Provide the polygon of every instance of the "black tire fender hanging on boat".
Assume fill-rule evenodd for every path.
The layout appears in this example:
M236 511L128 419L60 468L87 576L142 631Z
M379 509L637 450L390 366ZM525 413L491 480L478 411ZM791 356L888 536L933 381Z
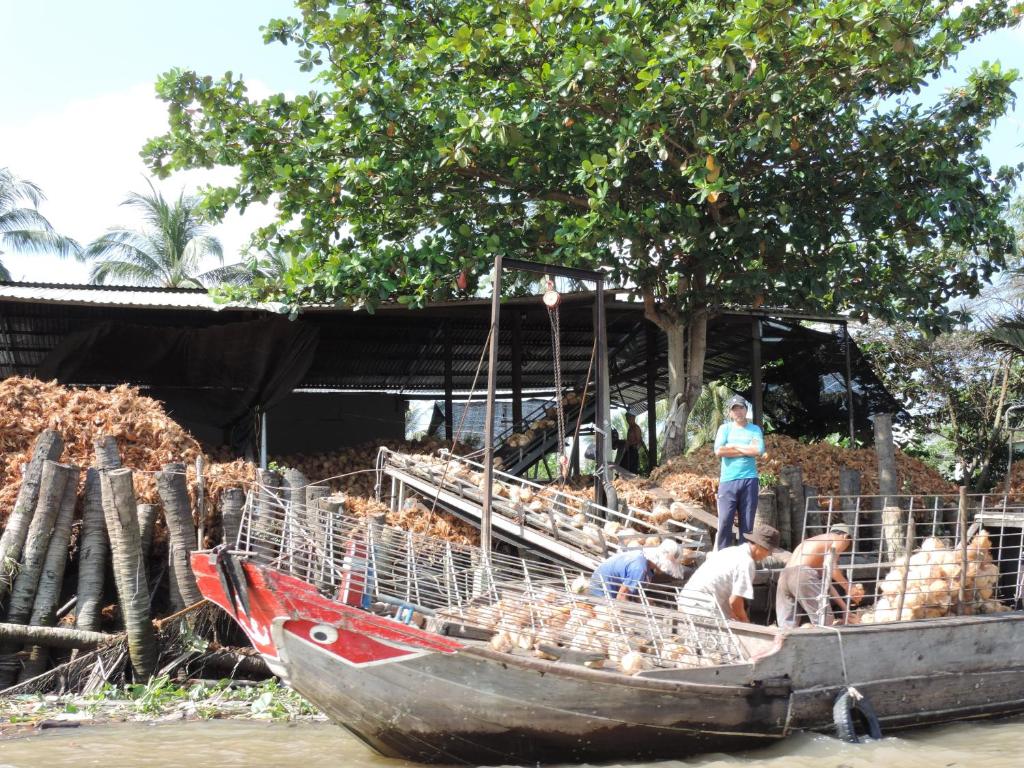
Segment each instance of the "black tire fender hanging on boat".
M837 736L840 740L850 743L862 743L862 734L875 740L882 739L882 734L880 724L877 716L869 701L852 686L840 693L833 705L833 717ZM863 734L857 733L859 725Z

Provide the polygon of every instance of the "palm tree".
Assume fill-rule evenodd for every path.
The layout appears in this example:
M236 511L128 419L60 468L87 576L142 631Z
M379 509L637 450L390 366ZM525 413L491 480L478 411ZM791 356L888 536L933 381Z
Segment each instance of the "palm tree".
M695 403L690 415L688 425L689 436L687 446L690 453L715 440L718 429L725 421L725 403L734 393L726 386L717 382L710 382L704 386L700 395Z
M295 264L295 259L291 255L278 251L270 251L236 264L232 264L210 271L207 275L210 280L219 283L230 285L249 285L260 280L269 283L282 283L285 277Z
M180 194L176 201L168 202L149 180L150 193L131 193L122 204L135 209L142 215L144 226L140 231L115 226L87 247L84 256L94 261L89 278L92 284L104 284L110 281L132 285L182 288L187 287L201 288L219 281L217 275L220 269L200 273L201 264L207 257L214 257L223 265L223 250L219 239L209 234L198 213L198 199Z
M80 246L74 240L57 234L47 219L38 212L37 208L45 198L38 186L29 181L18 179L6 168L0 168L0 247L29 252L55 254L63 257L80 255ZM11 281L11 274L0 261L0 280ZM0 248L0 256L5 251Z

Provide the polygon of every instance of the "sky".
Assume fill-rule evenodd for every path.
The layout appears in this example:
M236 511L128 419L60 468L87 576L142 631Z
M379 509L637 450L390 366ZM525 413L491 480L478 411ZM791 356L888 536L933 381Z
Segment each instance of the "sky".
M39 209L59 231L86 245L112 226L133 226L138 222L120 204L129 192L146 190L147 171L138 154L146 140L164 132L167 126L165 106L155 97L154 84L160 74L175 66L217 76L228 70L244 75L254 95L305 91L311 83L294 62L294 50L276 43L265 46L259 28L269 20L294 15L290 0L34 0L0 0L0 72L4 72L0 107L0 166L39 185L47 198ZM954 71L931 85L925 99L964 82L970 69L985 59L1024 69L1024 28L995 33L961 54ZM88 266L59 258L7 253L2 257L15 280L85 283ZM1024 81L1016 87L1021 96L1014 112L998 124L985 150L995 165L1024 162ZM252 231L269 220L269 211L250 208L244 216L233 214L212 230L224 244L226 263L234 262ZM230 169L190 171L156 183L168 199L184 190L187 195L203 184L230 180Z

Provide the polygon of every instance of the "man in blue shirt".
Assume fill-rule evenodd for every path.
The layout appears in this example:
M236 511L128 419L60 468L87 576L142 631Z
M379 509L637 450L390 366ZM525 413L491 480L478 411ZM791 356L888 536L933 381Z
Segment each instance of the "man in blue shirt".
M647 547L640 549L625 550L608 558L598 566L591 579L590 594L596 597L608 597L626 601L637 592L638 583L651 581L655 573L661 573L673 579L682 579L685 574L682 568L683 549L675 540L667 539L657 547Z
M732 530L734 519L738 514L741 539L753 530L758 499L759 481L756 463L756 458L765 453L763 433L757 425L747 422L747 403L741 396L735 396L727 402L729 420L718 429L715 442L715 455L722 459L718 494L718 520L719 526L715 549L720 550L735 544Z

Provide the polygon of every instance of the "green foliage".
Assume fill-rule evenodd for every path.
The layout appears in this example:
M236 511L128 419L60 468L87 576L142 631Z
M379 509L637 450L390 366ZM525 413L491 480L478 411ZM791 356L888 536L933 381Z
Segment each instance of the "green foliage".
M886 386L904 405L907 412L905 441L908 452L920 456L952 479L954 472L962 473L964 479L978 490L987 491L1005 461L1003 418L1007 404L1024 394L1024 360L1006 355L995 356L980 343L982 334L974 330L962 329L938 335L927 334L903 324L873 324L857 336L858 344L868 356Z
M413 307L451 294L451 278L463 268L476 280L495 253L575 265L606 266L614 283L635 286L657 318L677 319L700 307L754 301L832 312L845 310L935 327L948 322L950 297L974 293L1002 263L1013 238L1002 217L1018 169L991 169L980 148L994 121L1009 109L1016 72L985 64L935 104L919 105L911 98L965 46L989 31L1011 25L1018 11L1003 0L981 0L953 15L946 0L828 0L799 4L760 0L607 0L450 0L400 4L298 0L299 17L269 22L264 38L296 47L301 69L317 74L317 91L250 99L244 81L230 73L219 79L182 70L167 71L156 85L169 110L169 131L149 142L143 153L153 172L222 165L238 167L237 184L205 190L203 209L214 217L273 200L279 218L255 237L255 247L290 254L296 261L281 280L257 280L234 295L296 303L343 300L367 307L394 298Z
M36 253L50 253L62 256L78 256L81 250L79 245L72 239L59 235L48 221L37 209L44 197L39 187L31 182L17 178L6 168L0 167L0 256L4 248ZM12 278L5 266L0 262L0 280L8 281Z

